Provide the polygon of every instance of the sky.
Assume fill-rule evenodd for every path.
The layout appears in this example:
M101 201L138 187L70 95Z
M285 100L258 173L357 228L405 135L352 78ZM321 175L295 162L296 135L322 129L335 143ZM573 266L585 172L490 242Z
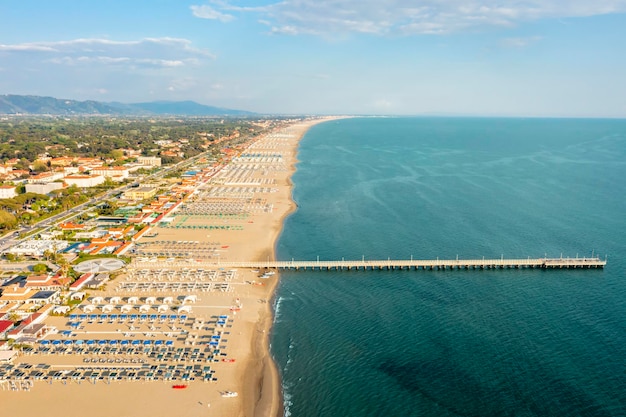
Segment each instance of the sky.
M460 115L542 117L626 117L626 0L171 0L78 1L63 0L0 0L0 94L41 95L67 99L133 103L160 100L192 100L204 104L263 113L299 114Z

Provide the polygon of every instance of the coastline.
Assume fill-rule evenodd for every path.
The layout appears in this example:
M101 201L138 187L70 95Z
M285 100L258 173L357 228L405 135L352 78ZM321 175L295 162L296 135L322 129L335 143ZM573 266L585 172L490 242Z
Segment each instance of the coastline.
M209 366L215 371L216 380L209 382L191 381L184 390L173 390L171 380L92 379L38 382L28 391L0 390L0 400L6 413L35 415L45 413L50 416L79 417L96 405L97 411L92 416L109 415L136 417L155 417L168 415L193 416L212 415L237 416L281 416L283 409L281 378L270 351L270 336L274 314L272 301L279 281L279 274L259 279L260 272L241 269L233 280L220 283L232 287L230 292L194 292L198 302L192 302L193 316L208 321L217 314L229 314L233 320L222 355L230 359L216 360ZM300 141L310 127L336 118L321 118L292 124L256 140L244 151L261 155L283 155L274 162L270 160L260 163L268 169L263 172L246 168L246 162L226 165L209 187L223 188L241 182L250 181L248 188L265 189L265 194L253 196L253 200L263 200L262 209L254 208L245 216L234 218L209 217L200 215L191 218L183 213L177 213L171 226L156 229L158 237L141 238L141 249L159 251L165 246L180 241L213 242L217 255L204 259L192 258L171 262L165 261L151 262L134 259L125 272L103 290L91 291L85 304L102 304L93 298L109 299L121 296L123 300L136 295L162 297L169 294L153 292L139 294L123 289L124 285L151 280L137 275L140 271L160 272L204 268L221 270L219 260L274 259L276 246L286 218L297 208L292 197L293 186L291 178L296 169L296 156ZM167 326L140 324L135 328L123 323L90 323L73 332L72 338L123 338L142 339L148 336L163 338L170 331ZM24 355L17 362L36 366L43 363L50 364L53 369L93 369L93 365L85 365L86 355L71 351L63 355ZM188 203L202 205L211 199L208 186L200 186L198 196ZM59 329L67 328L67 317L49 317L46 323ZM241 198L217 197L219 204L240 204ZM250 180L241 181L236 172L247 169ZM238 398L224 398L221 394L226 391L239 392ZM209 230L193 225L223 225ZM176 349L184 349L183 339L177 339ZM241 303L241 311L232 311L231 305ZM200 333L200 339L211 336L207 329ZM184 223L190 227L180 229L172 226ZM124 303L113 302L115 312ZM113 365L94 365L100 368L108 366L123 367L117 363ZM196 333L189 322L188 332ZM52 339L62 340L60 335L53 335ZM65 406L71 397L72 407ZM155 282L164 280L153 275Z
M257 377L248 382L244 391L257 392L257 397L252 407L251 413L244 414L256 417L279 417L283 415L283 397L280 374L276 363L271 354L269 342L274 319L273 302L281 274L277 273L276 278L268 289L268 301L258 324L258 330L252 341L252 354L255 359L250 365L250 371ZM290 158L288 174L285 180L288 186L289 197L287 201L288 208L278 219L279 228L274 229L273 243L269 252L260 257L267 256L271 259L275 259L277 243L284 226L285 219L297 209L292 193L293 189L292 177L296 170L297 160L296 156L301 139L312 126L335 118L326 118L318 120L310 121L303 124L293 125L289 129L297 129L295 145L290 149Z

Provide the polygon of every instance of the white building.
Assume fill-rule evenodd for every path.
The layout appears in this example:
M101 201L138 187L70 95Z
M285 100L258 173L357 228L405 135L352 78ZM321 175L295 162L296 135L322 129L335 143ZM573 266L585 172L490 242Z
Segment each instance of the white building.
M69 175L64 178L65 183L68 185L76 185L77 187L84 188L94 187L101 184L105 182L105 177L101 175L97 175L91 174L93 175Z
M0 199L6 199L15 197L17 195L15 186L5 185L4 186L0 186Z
M25 184L25 191L29 193L46 194L50 193L52 191L63 188L64 184L61 182L49 182L51 183L33 184Z
M157 166L161 166L161 159L160 157L148 156L141 156L137 158L137 162L140 163L145 166L148 166L152 167Z
M29 184L35 184L48 183L56 181L62 179L65 173L59 172L44 172L31 177L27 180Z
M49 251L56 252L65 248L69 245L67 241L57 240L29 240L23 242L18 245L12 247L5 252L10 254L40 258L44 255L44 252Z
M91 170L91 175L100 175L110 178L114 181L121 182L129 177L129 169L125 167L102 167L96 168Z

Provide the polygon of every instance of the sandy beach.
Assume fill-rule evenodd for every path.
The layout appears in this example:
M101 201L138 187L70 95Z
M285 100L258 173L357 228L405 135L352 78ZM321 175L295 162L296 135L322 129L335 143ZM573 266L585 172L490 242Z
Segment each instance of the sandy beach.
M121 416L282 416L282 404L279 374L269 352L269 335L272 324L272 299L279 275L250 270L225 270L219 267L219 261L274 260L274 248L285 218L295 207L291 197L291 176L294 172L298 142L309 127L328 119L317 119L296 124L258 139L230 163L199 187L164 227L155 227L150 235L141 239L133 262L102 291L91 291L84 302L73 311L75 323L67 317L51 317L45 322L60 331L46 339L50 347L36 349L35 353L20 356L16 362L28 370L38 368L59 370L59 377L16 386L4 383L0 390L0 401L6 414L65 416ZM225 391L238 394L224 396Z

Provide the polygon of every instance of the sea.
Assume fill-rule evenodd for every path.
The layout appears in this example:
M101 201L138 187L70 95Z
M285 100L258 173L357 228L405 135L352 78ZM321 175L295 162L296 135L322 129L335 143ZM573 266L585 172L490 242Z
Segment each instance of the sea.
M274 300L275 319L271 336L271 351L281 374L285 417L372 416L625 416L626 408L626 120L594 119L485 118L371 118L338 119L313 126L300 142L293 194L297 209L286 221L276 249L279 260L453 259L571 257L599 256L609 262L604 270L553 270L531 269L473 270L292 271L283 273Z

